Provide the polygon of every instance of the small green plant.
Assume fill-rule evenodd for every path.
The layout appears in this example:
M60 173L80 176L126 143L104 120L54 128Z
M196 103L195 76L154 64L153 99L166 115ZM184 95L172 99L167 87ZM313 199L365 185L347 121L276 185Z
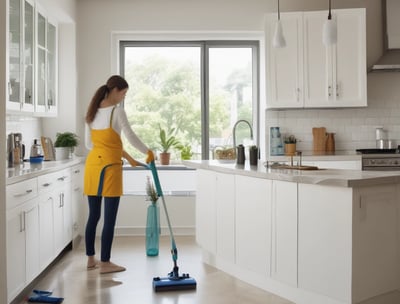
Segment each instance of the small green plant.
M296 137L294 135L290 135L290 136L285 137L284 141L286 145L287 144L295 144L297 141Z
M150 178L151 177L147 176L146 187L147 200L149 200L154 204L156 203L158 199L158 195L153 183Z
M180 147L181 155L181 159L184 160L190 160L193 154L192 149L191 151L191 146L189 145L183 145L181 146Z
M68 147L73 148L77 146L78 144L78 136L75 134L71 132L64 132L62 133L57 133L56 136L56 140L54 144L55 147Z
M163 153L168 153L170 148L176 148L180 146L180 144L179 140L175 137L174 132L175 132L175 128L168 130L168 132L163 129L159 124L159 130L160 130L159 134L160 140L160 146L162 150Z

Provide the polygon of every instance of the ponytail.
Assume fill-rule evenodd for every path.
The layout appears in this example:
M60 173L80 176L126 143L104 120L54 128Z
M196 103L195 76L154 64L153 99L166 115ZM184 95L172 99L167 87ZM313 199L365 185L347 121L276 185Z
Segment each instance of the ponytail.
M101 85L103 86L99 87L92 98L91 102L90 102L86 116L86 121L89 125L94 119L96 114L102 100L105 98L108 91L107 85Z
M100 106L100 103L108 96L106 95L116 87L119 91L128 88L128 84L124 78L118 75L113 75L108 79L106 84L97 89L89 105L85 120L89 124L93 121Z

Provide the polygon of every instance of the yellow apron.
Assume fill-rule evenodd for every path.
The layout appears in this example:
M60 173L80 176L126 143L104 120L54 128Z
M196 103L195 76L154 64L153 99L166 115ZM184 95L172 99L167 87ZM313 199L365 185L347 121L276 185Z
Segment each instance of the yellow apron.
M90 196L116 197L122 195L122 154L123 148L120 136L112 127L112 119L115 107L111 115L109 128L98 130L91 129L91 136L93 144L93 148L88 155L85 163L84 184L84 194Z

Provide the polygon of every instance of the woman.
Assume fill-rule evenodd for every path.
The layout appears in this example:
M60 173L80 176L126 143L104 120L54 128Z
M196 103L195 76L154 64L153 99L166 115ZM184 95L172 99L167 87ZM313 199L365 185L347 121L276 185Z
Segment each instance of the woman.
M137 163L123 149L122 142L120 136L122 130L130 144L143 153L147 155L146 162L148 163L154 160L153 152L140 140L130 127L124 109L117 106L124 98L128 90L128 84L125 79L115 74L109 78L106 84L101 86L95 93L88 108L86 119L87 124L85 141L87 148L91 150L85 163L84 192L88 197L89 213L85 234L86 253L88 257L87 268L92 269L100 267L100 273L107 273L125 271L124 267L115 264L110 261L112 243L114 234L114 229L120 198L122 194L122 157L126 158L134 167ZM101 238L101 257L100 264L95 257L95 245L96 227L101 215L101 203L104 196L104 223Z

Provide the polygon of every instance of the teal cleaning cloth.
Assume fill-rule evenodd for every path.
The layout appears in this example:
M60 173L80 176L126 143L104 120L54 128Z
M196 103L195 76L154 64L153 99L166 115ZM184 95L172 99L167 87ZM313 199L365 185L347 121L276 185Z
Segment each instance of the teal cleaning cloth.
M29 296L28 302L37 303L62 303L64 299L65 298L59 297L51 297L52 292L49 291L33 290L34 296L33 294L30 298Z

